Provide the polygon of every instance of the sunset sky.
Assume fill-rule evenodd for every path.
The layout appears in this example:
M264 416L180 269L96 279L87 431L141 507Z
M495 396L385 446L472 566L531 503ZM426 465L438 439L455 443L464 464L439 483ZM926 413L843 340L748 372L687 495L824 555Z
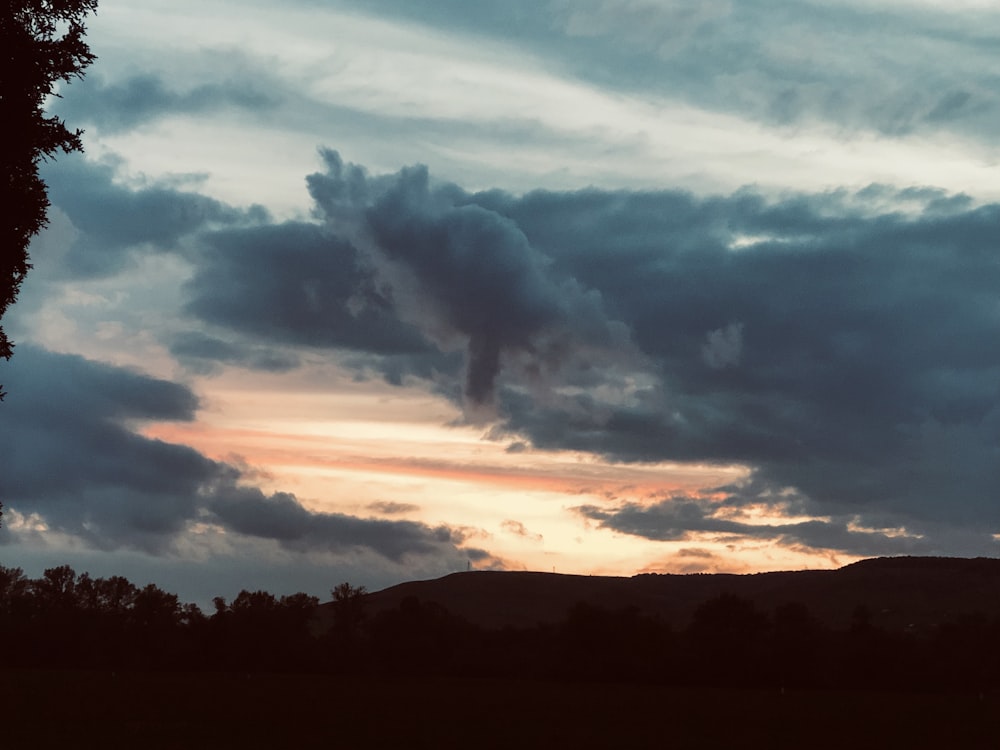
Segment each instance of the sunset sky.
M996 556L1000 542L1000 8L985 0L507 0L498 3L455 0L103 0L87 31L97 62L48 108L84 134L85 153L43 164L52 204L49 226L31 246L34 267L3 324L18 346L0 374L7 397L0 407L0 563L36 575L53 564L154 583L200 604L245 588L321 595L344 580L376 590L401 581L485 568L624 575L642 572L740 572L837 566L877 554Z

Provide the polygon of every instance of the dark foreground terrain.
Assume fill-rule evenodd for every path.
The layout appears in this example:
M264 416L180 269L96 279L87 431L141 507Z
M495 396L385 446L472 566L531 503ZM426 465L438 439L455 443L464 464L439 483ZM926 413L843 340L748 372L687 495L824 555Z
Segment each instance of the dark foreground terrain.
M856 606L868 608L874 625L894 630L926 632L966 614L977 613L993 618L1000 617L1000 558L893 557L869 559L834 570L801 570L740 575L726 574L645 574L628 577L565 575L538 572L482 571L458 573L432 580L408 582L368 595L366 604L369 613L395 608L407 597L436 602L470 622L485 627L531 627L540 622L560 622L571 607L580 601L611 610L630 608L659 618L676 629L688 626L701 603L727 593L752 601L759 610L767 611L789 602L800 602L825 626L837 629L849 628Z
M230 602L217 597L210 615L151 584L140 588L121 577L95 578L62 565L32 580L19 569L0 567L0 750L46 748L502 748L933 748L1000 748L1000 560L897 559L867 561L835 571L726 576L637 576L629 579L518 573L466 573L370 593L343 582L326 605L304 593L276 597L265 591L243 591Z
M121 673L33 670L0 672L0 703L3 707L0 747L10 750L41 748L406 748L722 748L996 748L1000 734L1000 699L995 695L921 692L754 690L478 679L350 678L320 675L244 675L209 673Z

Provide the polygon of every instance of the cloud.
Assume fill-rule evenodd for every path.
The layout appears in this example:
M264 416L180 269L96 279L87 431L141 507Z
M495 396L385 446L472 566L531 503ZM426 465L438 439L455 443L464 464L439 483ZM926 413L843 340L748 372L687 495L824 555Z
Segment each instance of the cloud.
M299 358L291 354L260 346L241 344L223 340L198 331L186 331L172 336L169 345L170 352L182 364L190 370L204 374L212 373L219 364L229 364L253 370L279 373L294 369L300 365Z
M628 43L632 46L648 50L662 57L668 57L678 52L691 37L708 24L728 16L733 11L729 0L710 0L696 4L671 0L575 0L556 0L552 5L566 33L571 36L591 37L610 36Z
M970 555L996 555L997 542L993 534L975 529L961 529L919 520L909 527L877 526L880 520L889 525L899 517L868 508L855 508L859 512L819 518L800 517L798 513L815 505L806 496L787 492L776 494L767 488L766 482L752 480L734 489L734 494L712 499L701 496L677 495L647 503L625 502L607 506L583 505L574 509L581 517L598 522L599 526L621 533L659 541L744 543L755 540L776 543L790 548L862 556L959 554ZM767 519L754 518L762 512Z
M213 227L253 224L268 220L267 210L260 206L237 209L195 192L180 190L168 184L155 184L133 188L116 181L115 165L90 162L78 156L66 155L56 165L44 166L43 176L48 186L51 203L65 214L79 233L76 243L64 257L59 271L66 277L97 277L116 274L132 260L134 254L149 250L177 252L182 239Z
M187 311L203 321L235 330L258 340L327 348L340 348L391 355L423 355L433 350L418 330L395 317L392 301L352 245L312 223L289 222L282 224L211 232L202 237L203 249L197 259L196 271L187 285Z
M9 545L42 532L75 540L87 547L104 550L136 550L155 555L169 555L190 542L193 527L216 527L217 533L273 542L298 553L370 554L394 564L425 559L438 559L456 569L471 555L480 556L481 550L459 550L465 536L456 530L407 521L394 521L307 510L292 494L279 492L268 495L246 482L242 467L211 460L190 447L147 438L134 431L137 425L151 421L193 419L199 402L193 393L184 386L120 368L24 345L3 371L8 392L0 427L0 451L6 457L0 481L0 497L15 524L7 523L2 540Z
M326 218L331 231L349 237L379 274L378 278L392 293L395 313L418 328L443 351L463 348L466 355L465 397L475 406L491 401L497 379L505 368L515 369L522 356L531 359L530 369L537 374L559 367L569 350L618 344L625 331L605 316L599 296L581 287L574 279L551 274L551 261L529 241L516 223L450 183L432 187L427 169L419 166L371 179L361 167L344 163L335 151L323 151L328 172L308 177L310 192Z
M188 318L164 340L185 365L202 373L218 363L279 372L310 352L322 351L363 376L374 373L397 385L416 382L467 407L471 418L492 420L490 436L538 448L581 451L617 461L678 461L745 465L771 489L795 488L815 517L882 519L872 528L921 526L954 544L960 529L1000 529L1000 360L996 292L1000 285L993 244L1000 208L930 188L869 187L862 190L766 197L750 189L702 198L683 191L536 191L517 196L497 190L470 193L418 166L376 176L326 150L324 171L307 178L319 222L231 224L195 212L183 252L192 272L183 290ZM113 187L101 200L128 206L129 188ZM786 537L806 539L810 526Z
M199 487L226 475L226 469L189 448L145 439L127 426L143 420L192 420L197 406L196 396L183 386L68 355L58 355L22 344L4 373L11 392L4 404L4 419L0 426L0 449L5 457L5 468L0 480L0 493L6 506L23 514L39 513L49 529L75 534L98 547L126 546L161 551L197 512Z
M521 522L511 519L506 519L501 524L501 528L506 532L534 542L539 542L543 541L543 535L529 531L527 527Z
M765 197L750 190L706 198L679 191L467 192L416 167L376 176L325 151L327 170L308 179L323 225L298 223L207 231L188 288L188 310L228 341L232 333L281 348L320 347L336 351L340 362L399 384L415 378L467 407L493 402L493 436L542 448L578 450L621 461L684 461L748 465L771 488L793 487L813 503L816 515L897 513L900 526L914 523L1000 526L995 497L1000 488L996 290L1000 284L992 247L1000 209L928 188L902 190L876 185L862 191ZM210 358L253 364L219 343L192 336L186 342Z
M211 500L211 512L227 528L250 536L277 540L287 547L306 550L318 547L335 553L357 548L368 548L395 562L401 562L411 556L456 554L456 547L464 540L460 533L445 526L431 527L421 523L357 517L338 513L313 512L306 509L292 496L286 493L277 493L267 496L258 489L226 487Z
M386 515L392 515L409 513L419 510L419 506L413 504L390 501L377 501L368 504L366 507L370 510Z
M756 121L784 126L826 127L843 133L866 131L897 137L917 132L954 131L989 141L996 132L996 115L1000 100L985 76L991 54L980 42L984 29L998 29L1000 16L986 8L959 13L924 4L920 7L886 3L734 3L723 0L697 4L643 0L555 0L551 5L554 28L587 44L589 56L574 46L576 64L583 74L606 83L612 76L618 86L660 94L713 110L733 112Z
M681 461L745 465L762 489L796 492L797 512L811 521L754 525L714 513L697 497L663 506L595 506L593 520L626 533L677 538L699 533L753 535L833 549L982 549L982 537L1000 529L1000 421L996 241L1000 207L926 187L873 186L856 192L698 195L671 189L507 192L481 189L497 174L505 184L631 184L728 172L727 183L786 181L793 163L816 184L857 179L860 154L875 154L870 170L976 187L970 163L993 160L1000 97L991 79L1000 14L990 7L945 9L927 1L761 3L594 0L481 4L375 0L362 10L343 2L261 15L290 33L312 14L308 41L270 66L274 32L247 28L246 54L205 49L222 38L208 24L196 28L184 56L146 52L172 72L90 76L68 88L54 111L97 132L92 153L130 147L133 163L156 164L161 144L183 132L241 134L238 167L257 162L274 177L280 159L288 170L332 124L352 148L363 143L374 173L328 152L307 185L316 204L314 219L275 224L261 207L237 208L196 191L221 188L215 174L144 181L117 165L67 157L44 167L53 198L78 240L49 273L80 299L95 288L83 282L146 273L139 256L172 254L171 281L185 274L183 317L156 324L155 336L190 373L210 373L220 364L279 373L316 354L398 385L417 383L466 406L470 418L494 420L488 434L513 446L579 450L613 461ZM289 495L240 494L247 477L186 448L142 439L133 426L149 419L191 419L198 400L183 386L23 349L28 376L12 368L3 454L18 461L3 479L51 525L101 544L161 549L192 523L238 524L277 546L343 549L348 527L400 560L406 548L451 549L428 528L397 527L400 547L382 541L385 527L307 509ZM113 320L154 284L93 304L94 329L111 336L155 317ZM322 38L339 23L353 41L332 58ZM714 153L714 132L733 149L718 163L682 155ZM249 136L290 135L275 148L248 148ZM191 148L192 171L226 149ZM414 155L435 162L384 172ZM32 394L31 415L14 405L18 392ZM402 65L386 67L386 33ZM730 506L749 491L735 487L726 492ZM271 531L255 524L256 514L275 520ZM922 540L882 532L909 529ZM228 184L261 185L239 175Z
M935 546L920 537L889 531L852 529L848 520L811 520L786 523L748 523L721 516L709 503L690 498L675 497L650 505L628 503L609 509L590 505L580 506L576 510L584 517L598 522L600 526L622 533L659 541L691 541L707 537L716 541L742 542L748 540L769 540L788 546L869 556L901 554L933 554ZM984 536L979 545L991 550L995 547Z
M718 370L737 365L740 360L743 344L743 325L739 323L732 323L724 328L716 329L707 333L706 340L701 349L702 359L710 368Z
M900 555L932 555L945 553L949 543L960 541L949 537L947 530L933 529L931 524L919 522L912 528L867 527L861 519L863 513L815 518L804 517L799 514L813 506L808 497L788 491L777 493L758 477L734 487L718 488L716 492L729 490L733 493L715 498L680 494L645 503L629 501L606 506L582 505L573 509L582 516L616 532L659 541L743 543L754 540L770 542L793 548L865 556ZM965 532L958 536L966 554L994 554L997 544L990 533ZM869 516L869 522L880 515L877 511Z
M608 311L628 326L637 347L660 368L661 379L619 406L596 398L596 387L578 395L572 410L558 404L542 404L511 388L501 396L510 431L529 436L536 445L584 450L623 460L684 460L740 462L755 466L778 486L795 486L823 503L866 503L942 518L977 512L982 521L1000 522L986 499L997 492L998 409L995 295L998 279L988 236L1000 213L997 206L944 208L930 195L923 212L867 215L857 197L837 194L795 197L769 202L749 192L705 200L679 193L586 192L529 194L521 198L489 196L490 205L517 223L530 242L552 260L553 270L600 294ZM743 348L741 331L751 331L761 347ZM739 351L739 367L705 368L706 360L733 363ZM716 329L718 319L738 320L744 328ZM954 460L934 460L933 455L963 456L960 471Z
M199 115L227 108L233 108L256 112L270 110L280 105L282 99L250 80L227 80L221 83L201 84L186 91L178 91L168 88L160 76L153 73L131 75L119 82L109 83L98 75L88 75L80 81L74 82L69 95L56 101L51 110L59 116L87 128L95 126L103 133L107 134L130 130L158 118L171 115Z

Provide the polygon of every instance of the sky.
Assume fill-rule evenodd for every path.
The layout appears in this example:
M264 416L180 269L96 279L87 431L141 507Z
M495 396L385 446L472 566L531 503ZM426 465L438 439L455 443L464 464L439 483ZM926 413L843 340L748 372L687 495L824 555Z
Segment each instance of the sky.
M7 398L0 407L0 564L35 575L56 564L153 583L199 604L246 589L322 596L343 580L372 589L474 568L602 575L828 568L879 555L997 556L1000 544L1000 8L985 0L698 0L368 0L103 0L86 36L99 60L48 109L84 131L84 151L42 165L52 204L49 227L30 246L34 267L3 323L17 350L0 372Z

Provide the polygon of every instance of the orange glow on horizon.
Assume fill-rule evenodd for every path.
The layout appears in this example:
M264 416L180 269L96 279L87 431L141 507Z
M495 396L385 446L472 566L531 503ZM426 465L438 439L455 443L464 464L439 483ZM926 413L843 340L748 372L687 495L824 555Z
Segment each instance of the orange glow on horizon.
M434 525L445 524L463 536L465 546L481 548L510 568L599 575L632 575L638 572L753 572L794 567L833 567L826 553L791 549L753 539L734 547L732 537L692 534L682 540L662 541L617 532L585 518L575 508L584 505L613 506L628 502L647 506L679 495L719 501L724 494L712 489L736 483L748 477L748 467L674 463L612 463L586 453L509 448L510 442L488 438L488 426L465 424L457 407L431 394L410 388L387 390L383 383L346 381L333 369L319 367L285 376L283 383L267 373L255 378L239 372L212 381L212 397L195 422L149 423L139 428L145 437L191 446L208 457L245 466L248 479L266 492L289 491L310 511L406 519ZM780 509L747 509L758 523L780 515Z
M182 424L160 423L145 427L141 433L150 438L189 445L217 461L233 460L235 455L253 467L281 473L292 471L311 473L367 473L490 486L494 488L579 495L584 494L607 498L662 499L673 494L690 493L708 497L703 488L736 481L747 473L743 468L674 464L612 464L589 460L576 454L527 451L512 454L495 442L459 440L437 443L366 439L350 440L337 436L273 432L256 429L218 427L203 423Z

